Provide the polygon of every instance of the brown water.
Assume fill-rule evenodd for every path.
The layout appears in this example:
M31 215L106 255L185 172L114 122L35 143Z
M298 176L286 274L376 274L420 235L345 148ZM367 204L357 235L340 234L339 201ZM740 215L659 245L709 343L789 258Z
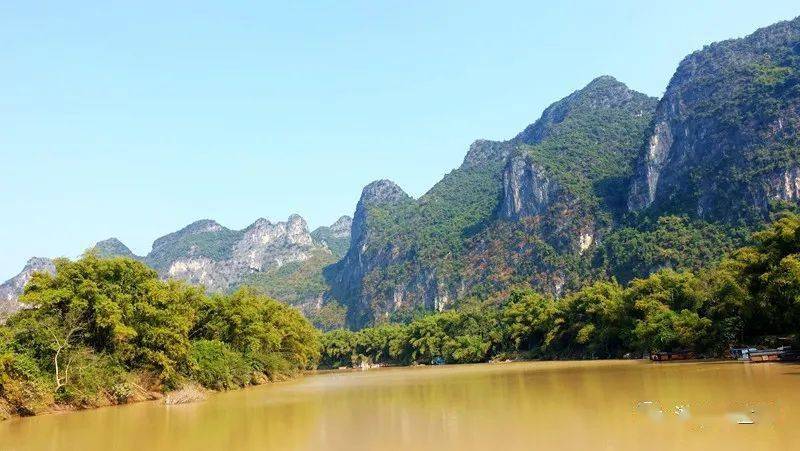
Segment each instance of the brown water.
M737 362L667 363L609 361L603 362L543 362L384 369L361 372L324 373L293 381L215 395L201 403L170 407L156 402L0 422L0 449L5 450L407 450L495 450L570 449L631 450L654 449L708 450L712 449L783 450L800 448L800 366L773 363L747 364ZM737 424L746 419L754 420L754 424Z

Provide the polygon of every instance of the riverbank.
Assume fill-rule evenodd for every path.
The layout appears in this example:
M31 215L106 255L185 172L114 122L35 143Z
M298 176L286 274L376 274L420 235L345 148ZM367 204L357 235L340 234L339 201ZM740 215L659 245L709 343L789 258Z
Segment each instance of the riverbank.
M0 329L0 407L2 416L31 416L55 410L80 409L128 403L160 397L166 393L194 384L208 390L225 390L277 380L316 366L319 358L319 333L296 309L246 288L227 294L207 295L203 289L174 281L161 281L155 271L130 258L105 259L89 254L76 261L56 260L56 274L35 273L19 301L34 307L15 313Z
M107 393L95 398L95 402L91 404L77 405L55 403L37 412L30 414L14 414L4 399L0 398L0 422L14 419L92 410L102 408L123 406L145 402L159 401L166 405L176 405L203 402L210 396L221 393L272 384L292 381L310 375L317 374L317 370L288 374L276 374L271 378L264 374L253 375L252 382L237 388L223 389L216 389L205 388L195 383L188 383L173 390L164 391L163 386L146 388L141 385L153 381L153 377L146 377L138 383L132 383L128 389L128 394L126 398L116 398L113 394Z

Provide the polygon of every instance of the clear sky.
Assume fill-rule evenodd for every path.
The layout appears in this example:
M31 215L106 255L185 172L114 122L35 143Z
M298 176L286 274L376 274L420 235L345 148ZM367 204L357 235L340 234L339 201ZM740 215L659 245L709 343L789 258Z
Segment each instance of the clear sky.
M0 8L0 281L17 273L29 256L76 256L97 241L115 235L140 255L148 252L154 239L201 218L213 218L229 228L243 228L260 216L279 221L296 211L314 227L331 223L342 214L352 214L362 187L373 179L390 178L417 197L462 161L469 144L477 138L507 139L537 118L545 106L606 73L649 95L659 96L682 57L710 42L748 34L759 27L800 15L800 5L795 1L647 1L393 2L386 1L242 2L121 2L97 1L59 2L4 0Z

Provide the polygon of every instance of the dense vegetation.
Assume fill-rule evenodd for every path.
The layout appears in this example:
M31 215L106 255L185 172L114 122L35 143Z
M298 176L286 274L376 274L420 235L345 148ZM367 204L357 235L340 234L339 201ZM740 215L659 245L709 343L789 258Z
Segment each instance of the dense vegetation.
M406 364L436 362L466 363L509 358L611 358L663 350L692 350L702 355L720 356L730 345L795 341L800 329L800 215L786 212L768 227L752 236L752 245L737 249L712 266L696 271L666 269L623 285L613 279L593 283L559 298L541 294L525 285L488 296L460 299L451 310L430 314L418 311L395 317L395 321L355 332L339 328L321 335L295 310L247 287L230 294L207 296L202 290L176 281L160 281L155 272L136 260L124 258L101 259L92 253L77 261L58 260L56 274L37 273L27 286L22 301L36 307L15 314L0 330L0 414L32 415L57 405L81 408L139 400L192 382L212 389L227 389L284 377L314 366L337 367L363 363ZM342 307L334 303L321 324L326 328L341 327Z
M683 216L664 215L654 220L644 217L634 224L617 226L604 238L602 246L597 249L594 266L603 269L605 273L624 283L636 278L644 277L660 269L695 270L705 267L718 260L726 253L731 251L739 244L743 243L749 234L746 228L736 229L719 224Z
M315 250L310 258L302 261L289 262L279 266L270 267L266 271L252 273L245 278L244 285L250 286L261 289L269 296L294 305L320 296L328 287L322 274L322 268L336 262L338 257L322 250Z
M102 259L90 254L77 261L57 260L55 276L38 272L27 285L21 301L35 307L16 313L0 330L0 416L36 414L57 404L81 408L139 400L193 382L215 389L231 388L287 376L306 368L315 367L319 355L318 334L298 311L250 289L241 289L231 294L207 296L202 290L179 282L158 280L156 272L137 261L126 258Z
M466 363L520 356L530 358L607 358L634 355L660 350L692 350L703 355L720 356L730 345L775 342L784 337L796 337L800 327L800 216L788 212L766 229L753 235L753 245L737 249L716 265L696 272L666 269L644 278L635 279L624 287L615 280L596 282L561 298L541 295L526 287L512 290L506 295L481 299L474 298L462 300L452 310L416 318L404 325L388 324L356 331L335 330L322 337L322 365L333 367L363 362L396 364L427 363L438 358L450 363Z
M389 241L410 253L418 256L421 265L431 265L442 264L441 257L451 254L460 254L464 245L464 236L473 228L491 219L502 192L501 175L503 162L491 161L481 165L457 169L448 174L427 193L418 200L383 206L373 207L369 212L368 226L374 235L371 239L370 245L375 248L383 248Z
M206 257L215 261L223 260L231 257L234 244L242 238L243 231L229 230L210 220L201 220L193 223L183 229L160 238L153 243L153 248L146 258L147 264L158 270L163 270L169 267L172 262L180 258L190 255L197 257Z
M632 166L646 135L657 100L638 93L631 92L630 99L625 100L627 87L610 77L600 77L578 92L551 107L565 109L559 122L547 121L549 112L545 112L541 121L546 122L547 127L542 126L542 139L525 142L519 149L528 159L541 167L575 198L590 208L602 206L607 210L616 211L623 207L627 180L632 172Z

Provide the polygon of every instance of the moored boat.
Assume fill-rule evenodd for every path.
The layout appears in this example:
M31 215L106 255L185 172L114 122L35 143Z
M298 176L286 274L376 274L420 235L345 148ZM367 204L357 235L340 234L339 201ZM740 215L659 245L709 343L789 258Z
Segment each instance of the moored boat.
M732 357L738 360L748 362L768 362L791 361L800 361L800 352L793 350L788 346L781 346L781 347L770 349L759 349L751 347L745 348L732 348L730 351Z
M692 351L685 350L683 351L674 351L676 352L663 351L655 352L651 353L650 358L651 360L656 362L669 361L684 360L695 359L696 357Z

